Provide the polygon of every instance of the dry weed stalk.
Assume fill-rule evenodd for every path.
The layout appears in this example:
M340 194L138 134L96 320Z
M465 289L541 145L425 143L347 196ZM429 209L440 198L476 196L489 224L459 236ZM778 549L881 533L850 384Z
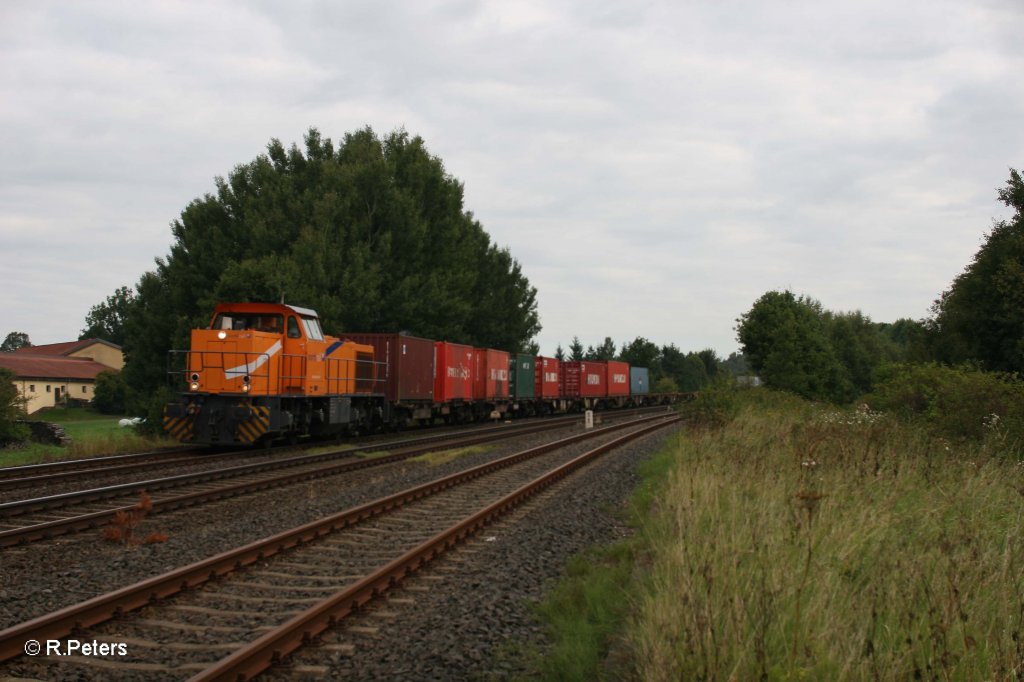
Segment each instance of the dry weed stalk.
M139 544L152 544L165 542L168 538L167 534L156 532L152 533L140 541L135 536L135 531L152 508L151 498L144 489L140 494L139 502L129 509L117 511L110 525L105 528L103 533L104 539L113 542L118 542L127 547Z

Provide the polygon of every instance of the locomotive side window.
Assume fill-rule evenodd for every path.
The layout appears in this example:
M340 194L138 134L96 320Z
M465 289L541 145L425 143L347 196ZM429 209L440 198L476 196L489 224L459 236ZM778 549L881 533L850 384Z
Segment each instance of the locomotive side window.
M312 340L322 341L324 337L319 322L316 318L307 317L303 317L303 325L305 329L307 337Z
M303 338L297 322L296 318L293 316L289 316L288 321L288 325L287 336L290 338Z
M216 317L211 328L214 329L239 331L244 330L252 330L270 333L281 333L283 321L282 315L269 313L264 314L256 313L220 313Z

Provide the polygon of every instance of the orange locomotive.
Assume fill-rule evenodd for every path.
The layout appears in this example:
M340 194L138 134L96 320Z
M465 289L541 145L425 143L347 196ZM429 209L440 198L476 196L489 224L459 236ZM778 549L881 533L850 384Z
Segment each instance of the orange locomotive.
M176 351L178 372L185 374L188 391L164 409L164 429L181 442L203 444L250 444L280 438L294 439L302 435L324 435L347 432L359 426L381 424L386 407L372 346L323 335L317 312L300 307L269 303L234 303L217 305L209 328L192 330L191 351Z

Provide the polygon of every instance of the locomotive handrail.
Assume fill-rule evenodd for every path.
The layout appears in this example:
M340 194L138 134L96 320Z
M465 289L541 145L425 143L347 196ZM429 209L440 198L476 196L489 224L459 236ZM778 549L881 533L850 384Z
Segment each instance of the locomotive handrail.
M309 379L308 366L309 356L294 354L280 354L276 384L272 381L271 360L276 354L231 350L170 350L168 358L168 375L172 388L190 389L192 373L201 375L211 370L222 370L227 376L228 364L249 370L249 395L297 395L309 392L307 385ZM381 367L383 362L345 358L324 358L325 372L323 379L327 394L374 394L383 392L385 380ZM232 356L230 363L226 361L228 356ZM196 392L202 392L202 387Z

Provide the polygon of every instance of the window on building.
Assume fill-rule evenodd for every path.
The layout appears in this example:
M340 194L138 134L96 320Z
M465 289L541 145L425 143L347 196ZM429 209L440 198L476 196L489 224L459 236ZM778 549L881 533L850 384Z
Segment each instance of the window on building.
M31 393L35 393L36 391L35 385L33 384L29 386L29 389Z
M46 388L46 392L49 393L50 393L52 389L51 385L47 385Z
M86 386L82 386L82 393L85 394L88 392L88 387Z

